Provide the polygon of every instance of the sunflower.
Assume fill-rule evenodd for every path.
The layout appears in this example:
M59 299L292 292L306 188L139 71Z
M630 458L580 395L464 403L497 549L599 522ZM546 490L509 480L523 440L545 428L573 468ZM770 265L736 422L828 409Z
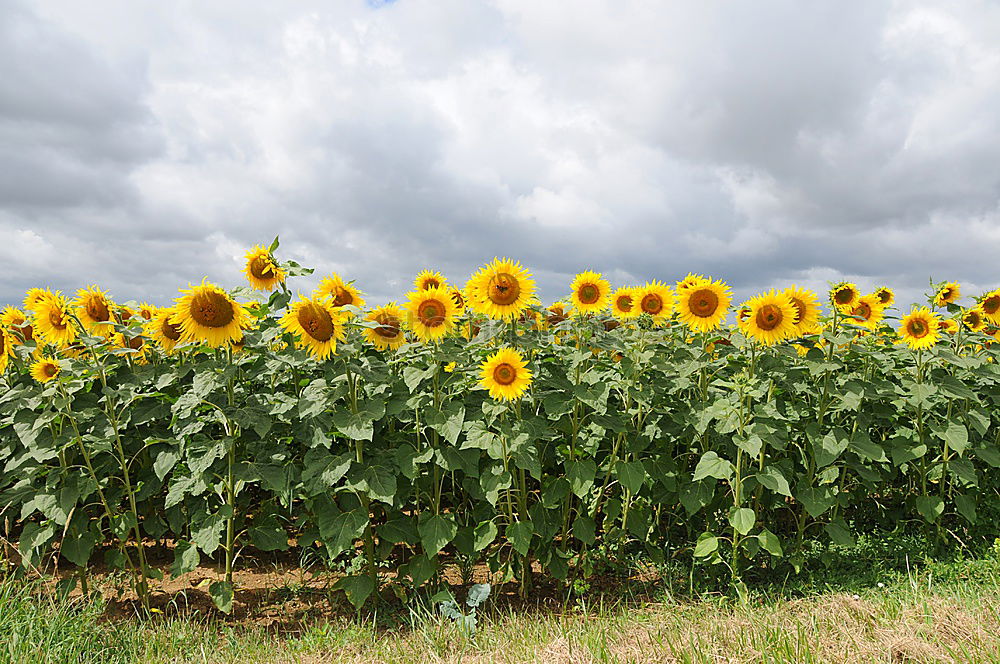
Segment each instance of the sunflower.
M365 300L362 296L361 292L351 283L344 282L340 276L335 273L321 280L316 293L321 298L331 298L333 307L339 307L350 305L360 308L365 307Z
M857 303L861 295L856 285L850 282L840 282L833 287L829 292L829 296L831 304L840 311L847 314Z
M683 291L689 289L707 282L711 282L713 280L705 278L704 276L689 272L688 275L676 283L676 291L679 295Z
M177 299L170 322L181 327L181 341L185 342L194 341L203 342L214 348L219 348L242 336L242 329L249 326L249 317L245 308L236 303L225 291L213 284L203 281L201 285L191 287L187 290L182 290L183 295Z
M51 293L36 302L34 311L35 315L35 328L41 340L55 346L64 347L76 340L78 333L72 321L72 308L66 297L59 293Z
M938 289L933 299L935 306L945 306L954 302L960 297L960 285L956 282L947 282Z
M297 345L301 348L306 348L316 359L323 360L336 353L337 342L346 340L344 322L347 317L346 313L337 309L328 298L306 298L300 295L300 301L293 303L285 314L281 318L279 322L284 329L297 337Z
M696 276L698 280L683 288L678 287L677 306L679 319L693 331L707 332L720 327L726 315L731 300L731 296L728 285L724 281L700 277L695 274L688 277Z
M558 301L553 303L547 308L547 312L545 318L548 325L554 326L567 320L568 316L567 309L570 307L564 302Z
M794 284L782 292L792 301L797 313L795 325L799 334L812 334L818 330L820 309L818 297L814 291L800 288Z
M285 271L280 268L269 248L259 245L255 245L246 253L244 273L252 288L262 291L272 291L285 281L287 275Z
M571 300L577 314L597 313L606 308L611 291L609 282L602 277L601 273L585 271L576 275L571 285Z
M647 314L651 316L656 324L666 320L671 315L673 300L673 296L669 288L661 282L655 280L635 289L635 301L639 314Z
M123 333L116 333L111 337L117 347L124 349L129 349L136 352L130 354L133 360L143 364L147 362L147 356L149 348L146 344L146 340L141 334L127 339Z
M157 307L145 302L139 304L139 316L146 321L152 320L154 314L156 313Z
M915 308L901 320L899 333L903 340L912 350L932 347L939 337L939 318L926 307Z
M461 290L454 287L449 287L449 292L459 314L464 312L466 307L465 298Z
M469 295L474 297L474 309L481 312L494 319L515 320L530 304L535 292L535 285L530 274L518 263L505 258L501 259L496 258L484 267L470 280L470 286L467 291Z
M736 310L736 325L739 330L743 332L746 337L747 334L747 327L751 314L751 309L748 303L744 303Z
M611 297L611 307L612 315L619 319L626 320L637 317L640 313L635 305L635 289L631 288L623 287L617 289Z
M13 353L13 340L12 336L8 331L6 327L0 326L0 375L4 372L7 366L10 357Z
M770 290L766 293L751 298L746 304L749 309L743 328L744 334L768 347L795 335L798 312L792 301L787 295Z
M510 348L503 348L488 357L480 366L481 376L480 385L488 389L491 397L496 400L510 400L520 398L531 383L533 373L528 369L524 360L517 350Z
M870 330L874 330L883 317L883 308L879 303L878 298L873 294L860 297L855 305L850 310L849 315L854 318L847 321L866 328Z
M447 281L441 273L436 271L422 270L416 277L414 281L414 289L418 291L425 290L429 288L448 288Z
M26 315L20 310L11 306L7 306L0 315L0 326L7 328L12 334L15 343L24 343L33 340L33 327L28 323Z
M95 284L77 291L77 296L73 303L76 315L87 332L107 338L114 334L113 321L112 316L115 305L104 291Z
M53 298L56 295L47 289L35 288L30 288L27 292L23 302L24 307L27 311L32 312L45 300Z
M983 295L980 300L978 305L982 310L987 319L994 324L1000 324L1000 288Z
M982 331L986 325L986 317L980 306L975 306L964 311L961 317L962 321L969 330L976 331Z
M895 300L895 296L894 291L887 286L880 286L872 293L879 301L883 308L887 308L893 305Z
M154 313L151 320L144 325L146 335L157 343L164 353L171 354L182 338L182 331L180 326L170 321L175 312L173 308L158 308Z
M464 339L471 341L477 337L481 330L481 326L476 321L468 320L462 326L461 334Z
M379 350L398 349L405 341L403 326L404 313L394 301L388 304L374 309L365 316L365 320L376 323L375 327L364 328L364 335L372 345Z
M61 370L61 366L57 360L43 357L32 364L30 371L32 377L39 383L45 383L57 377Z
M938 324L939 331L945 334L956 334L959 329L958 323L953 319L941 319Z
M409 326L421 341L435 341L443 337L454 329L457 310L449 292L442 288L431 288L409 293L407 308Z

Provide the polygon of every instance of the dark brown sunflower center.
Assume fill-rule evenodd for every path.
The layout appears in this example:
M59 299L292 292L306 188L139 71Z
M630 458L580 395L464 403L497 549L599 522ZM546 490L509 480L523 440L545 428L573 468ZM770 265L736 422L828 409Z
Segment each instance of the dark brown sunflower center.
M172 341L178 341L181 337L181 329L179 325L175 325L165 318L164 318L161 324L160 329L161 334L166 338Z
M49 322L54 328L61 331L67 329L68 325L68 318L64 316L60 307L50 307L48 314Z
M981 322L981 319L978 313L974 311L970 311L965 314L964 320L966 324L973 328L979 326Z
M985 298L982 302L981 305L984 312L991 315L996 313L1000 308L1000 295L996 295Z
M765 331L771 331L780 325L783 320L783 313L779 306L772 304L766 304L759 309L756 316L756 323L757 327Z
M261 279L270 279L275 277L274 265L268 256L262 255L254 258L249 266L251 274L256 278Z
M624 312L628 312L632 310L633 304L633 298L628 295L621 295L616 300L616 306L618 310Z
M424 281L423 290L427 290L433 288L439 288L441 285L439 281L433 277L429 278Z
M48 362L50 363L45 363L42 367L42 371L43 375L50 379L55 377L59 371L59 367L54 363Z
M2 357L6 349L6 335L0 332L0 357Z
M345 287L337 287L333 304L338 307L353 304L354 300L353 296Z
M503 306L512 304L518 300L521 292L521 287L519 281L515 276L505 273L499 273L491 278L488 285L487 291L489 299L495 304Z
M852 302L854 298L854 295L852 290L848 288L842 288L835 293L834 298L836 303L840 305L846 305Z
M428 327L436 327L444 324L444 314L446 309L443 303L433 299L422 302L418 307L417 316L422 324Z
M312 303L307 303L298 310L297 319L300 325L305 332L316 341L323 342L329 341L333 336L335 331L333 321L330 315L324 308Z
M603 323L605 331L610 331L615 329L619 327L621 323L616 320L607 320Z
M655 315L661 312L663 308L663 299L657 294L651 293L645 295L642 299L640 305L643 312Z
M716 293L708 289L698 289L689 296L689 306L692 313L697 316L704 318L713 316L717 311L719 304L719 299Z
M738 317L741 322L748 320L751 313L751 310L747 308L743 308L738 311Z
M566 320L567 320L563 307L559 306L549 308L549 314L546 318L546 321L551 325L556 325Z
M596 303L599 299L600 295L600 290L596 285L588 283L582 285L578 290L578 296L581 302L588 305Z
M870 306L866 303L861 303L853 309L852 314L853 316L861 318L866 321L869 320L872 314L872 310Z
M509 385L515 382L517 376L517 372L514 366L506 363L503 363L498 365L494 368L493 375L495 382L503 386Z
M33 326L24 324L20 329L23 341L33 341Z
M395 316L387 314L380 314L377 318L378 327L374 328L375 333L381 337L388 339L395 339L400 334L400 320Z
M876 295L880 302L884 305L888 304L891 298L891 293L886 290L879 290Z
M803 321L806 314L806 305L802 300L798 298L792 297L791 300L796 310L796 318L795 323L799 324Z
M140 350L144 344L144 339L140 336L138 336L133 338L125 340L125 345L129 348L133 350Z
M88 316L91 320L101 322L110 320L110 312L106 302L100 297L96 296L92 296L86 301L85 309Z
M940 291L940 298L945 301L952 299L953 295L953 291L949 288L945 288Z
M189 313L196 323L206 327L215 328L224 327L232 322L235 316L234 305L227 297L220 293L212 291L198 293L192 298L189 308Z
M907 330L910 335L916 338L921 338L927 335L930 331L930 329L926 322L921 319L910 320L907 326Z

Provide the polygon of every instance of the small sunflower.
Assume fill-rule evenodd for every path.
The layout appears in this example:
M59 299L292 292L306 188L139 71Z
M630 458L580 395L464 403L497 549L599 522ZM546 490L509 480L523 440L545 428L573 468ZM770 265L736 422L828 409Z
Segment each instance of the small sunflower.
M173 353L176 346L181 341L182 333L181 326L170 321L176 312L171 308L159 308L154 313L151 320L146 323L145 328L146 335L157 343L164 353L169 354Z
M895 301L895 295L893 290L887 286L881 286L876 288L873 294L879 301L883 308L887 308L893 305Z
M27 292L22 304L26 310L33 313L35 310L44 300L53 298L56 295L49 290L38 288L30 288Z
M71 306L67 298L59 293L50 294L36 302L34 311L35 317L34 321L36 330L42 341L58 347L65 347L77 339L78 333L72 319L73 315Z
M840 282L831 289L829 295L831 304L843 313L848 313L857 303L861 296L860 292L855 284L850 282Z
M473 308L494 319L514 320L529 306L535 293L535 285L529 272L518 263L505 258L501 259L496 258L472 277L467 292L475 298Z
M351 283L344 282L342 278L336 273L322 279L317 290L317 295L322 298L330 298L334 307L339 307L350 305L360 308L365 307L365 300L359 290Z
M422 270L416 277L414 281L414 289L418 291L425 290L429 288L448 288L447 280L441 273L436 271Z
M987 319L994 324L1000 324L1000 288L982 295L978 305L982 310Z
M975 306L964 311L961 318L963 323L970 331L982 331L986 325L986 317L980 306Z
M98 286L94 285L78 290L74 304L75 312L83 326L89 333L105 337L111 337L115 332L113 325L113 314L115 305L108 296L106 292L102 291Z
M13 354L13 340L12 336L8 331L6 327L0 326L0 375L4 372L8 364L10 356Z
M883 308L879 303L878 299L874 294L861 296L856 303L851 309L849 313L852 319L847 321L866 328L870 330L874 330L883 317Z
M617 318L624 320L632 319L638 316L639 312L635 302L635 289L623 287L616 290L611 299L611 306L612 314Z
M905 343L913 350L932 347L939 337L939 318L926 307L915 308L901 320L899 333Z
M798 334L811 334L817 331L819 324L820 307L818 297L815 292L793 285L784 290L783 294L789 297L796 309L797 313L795 324Z
M480 370L481 374L480 385L488 389L491 397L496 400L512 400L521 397L532 381L532 372L528 369L524 360L517 350L510 348L504 348L489 356L481 365Z
M945 306L955 302L960 296L960 285L956 282L947 282L939 288L934 296L933 301L936 306Z
M464 312L466 307L465 297L460 289L453 287L449 287L449 292L454 303L455 303L457 312L460 314Z
M406 341L403 329L404 312L394 302L385 305L372 310L365 316L365 320L376 323L376 327L365 328L363 333L369 342L379 350L397 349Z
M285 281L287 275L285 271L280 268L269 248L260 245L256 245L245 254L245 266L244 273L252 288L262 291L272 291Z
M576 311L580 314L597 313L606 308L610 294L610 283L604 279L600 273L586 271L576 275L571 285L571 300Z
M767 346L773 345L795 335L796 331L795 321L798 315L798 311L790 298L782 293L776 293L772 290L767 293L751 298L746 304L749 309L748 315L742 329L747 336Z
M442 288L430 288L425 290L412 292L408 295L407 311L409 327L421 341L437 341L454 329L457 310L449 292Z
M688 275L676 283L676 291L679 295L681 292L702 284L707 281L709 282L713 281L701 275L689 272Z
M635 302L640 314L647 314L651 316L655 323L660 323L668 319L672 311L673 296L670 290L664 283L655 280L635 289Z
M727 313L731 298L729 287L726 283L720 280L714 280L698 276L698 280L683 288L678 288L676 305L679 319L693 331L707 332L720 327Z
M33 327L29 324L25 313L15 307L7 306L0 315L0 326L7 328L12 334L15 343L24 343L33 340Z
M142 302L139 306L139 309L138 313L140 317L146 321L150 321L153 317L157 309L158 308L146 302Z
M180 291L184 294L177 299L170 322L181 327L183 342L194 341L205 343L214 348L219 348L241 337L243 328L249 327L249 317L245 308L236 303L225 291L213 284L204 281L199 285Z
M32 364L30 371L32 377L39 383L45 383L52 380L58 376L61 370L60 364L54 359L43 357Z
M748 336L746 327L747 327L751 314L751 308L747 303L743 303L736 311L736 325L739 330L743 332L745 336Z
M279 321L282 328L296 336L298 347L307 349L317 360L323 360L336 353L337 342L346 340L344 322L347 316L343 311L337 310L328 298L307 298L300 296L300 301L293 303Z
M547 325L554 326L567 320L569 316L567 311L569 308L567 304L561 301L553 302L547 309L547 312L545 317Z
M956 334L959 329L959 324L953 319L941 319L939 322L939 331L945 334Z

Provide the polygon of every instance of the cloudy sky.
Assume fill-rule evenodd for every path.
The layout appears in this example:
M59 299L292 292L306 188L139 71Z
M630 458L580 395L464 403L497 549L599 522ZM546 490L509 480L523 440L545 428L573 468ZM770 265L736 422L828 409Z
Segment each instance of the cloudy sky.
M575 271L597 269L618 285L704 273L728 280L739 297L794 282L819 289L844 276L869 289L885 282L914 299L932 278L958 278L969 295L1000 285L1000 3L788 0L660 2L629 0L339 0L335 2L180 2L0 0L0 302L18 302L29 285L71 290L96 281L120 300L147 299L162 305L203 276L229 287L241 284L242 255L249 246L281 236L280 255L318 269L292 287L308 291L322 274L335 271L357 282L373 302L401 297L420 268L438 268L456 283L494 255L515 257L534 272L545 300L563 295Z

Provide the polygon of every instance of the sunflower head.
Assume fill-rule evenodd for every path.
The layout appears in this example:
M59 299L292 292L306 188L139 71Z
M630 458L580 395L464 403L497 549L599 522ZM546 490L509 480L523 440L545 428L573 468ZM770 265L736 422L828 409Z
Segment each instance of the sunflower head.
M340 307L351 305L360 308L365 307L365 300L360 292L352 283L344 282L342 278L335 273L330 276L322 279L315 295L321 298L328 298L334 307Z
M43 384L56 378L61 373L61 367L58 361L50 358L43 357L32 364L30 371L33 378L38 382Z
M24 312L12 306L7 306L0 315L0 326L8 329L12 334L15 343L25 343L33 340L33 327L28 321Z
M225 291L213 284L204 281L199 285L181 291L182 296L177 299L169 322L179 326L181 330L181 342L194 341L204 343L214 348L222 347L241 337L244 329L251 325L245 308L236 303Z
M511 321L516 319L532 300L535 292L535 285L530 274L518 263L505 258L501 259L496 258L471 278L467 290L473 309L485 314L491 318Z
M611 292L609 282L603 278L600 273L586 271L576 275L571 285L571 300L575 310L579 314L596 313L605 309Z
M701 284L707 281L711 282L712 280L705 277L705 276L689 272L685 277L676 283L676 291L678 295L683 291Z
M146 302L142 302L139 306L138 315L145 321L150 321L158 308Z
M418 291L430 288L448 288L447 280L441 273L436 271L422 270L416 277L414 281L414 289Z
M406 341L403 329L403 323L405 315L403 311L394 301L385 305L372 310L365 316L365 320L375 324L373 327L366 327L363 333L367 340L378 350L396 350Z
M956 282L947 282L938 288L934 296L933 301L936 306L945 306L955 302L960 296L960 285Z
M547 308L547 312L545 318L548 325L553 326L568 320L568 314L569 306L564 302L558 301L553 303Z
M813 333L818 329L820 312L819 299L815 292L793 285L782 292L792 301L796 311L795 325L799 334L808 334Z
M639 311L635 301L635 289L622 287L617 289L611 297L611 310L613 315L617 318L624 320L632 319L639 315Z
M673 305L673 295L670 290L664 283L654 280L641 287L636 288L634 304L640 315L645 314L651 316L655 323L661 323L669 318Z
M983 295L980 299L979 306L988 320L995 324L1000 324L1000 288Z
M883 308L887 308L893 305L895 301L895 295L893 290L887 286L880 286L872 293L879 301Z
M852 318L851 322L866 328L870 330L874 330L883 317L883 308L874 294L861 296L848 313Z
M105 337L109 337L114 334L113 326L115 305L104 291L95 285L77 291L77 297L74 303L75 313L86 330L90 333Z
M8 331L6 327L0 326L0 373L4 372L7 366L10 357L13 353L13 340L12 336Z
M298 346L307 349L312 356L320 360L327 359L331 354L335 354L338 341L342 341L347 337L344 324L348 314L335 307L329 298L306 298L300 296L300 300L291 305L279 321L282 328L294 335Z
M532 381L532 374L519 352L511 348L503 348L488 357L480 366L480 385L488 390L491 397L496 400L512 400L521 397Z
M953 319L947 318L949 319L941 319L938 324L940 332L944 334L956 334L959 329L959 324Z
M462 291L454 287L450 287L448 290L459 314L464 313L466 306L466 301Z
M65 347L77 339L78 333L73 318L73 309L67 298L59 293L49 293L48 295L37 301L33 311L34 315L35 331L40 339L44 342L59 347Z
M25 310L30 312L34 312L38 306L42 304L45 300L53 298L56 294L47 289L37 288L31 288L26 293L23 303Z
M261 245L256 245L246 253L244 273L252 288L262 291L272 291L285 281L287 274L278 264L270 249Z
M986 325L986 317L981 307L977 305L964 311L961 317L963 323L969 330L977 332L983 330Z
M408 293L407 313L408 325L420 341L437 341L454 329L456 324L457 310L449 292L443 288L430 288L425 290Z
M847 313L854 307L861 296L860 292L855 284L850 282L841 282L832 287L829 293L830 303L841 312Z
M915 308L901 320L899 333L903 341L912 349L930 348L938 340L940 333L938 317L926 307Z
M766 346L770 346L789 338L795 335L797 329L795 324L798 314L796 307L787 295L772 290L750 299L746 304L748 310L746 319L741 328L746 336Z
M731 298L729 287L725 282L713 280L695 275L688 275L699 278L678 291L676 303L679 319L693 331L707 332L720 327L727 313Z
M153 313L151 318L144 326L145 335L156 343L164 353L169 354L173 353L177 344L181 342L182 332L180 325L171 321L176 311L172 308L156 308Z

